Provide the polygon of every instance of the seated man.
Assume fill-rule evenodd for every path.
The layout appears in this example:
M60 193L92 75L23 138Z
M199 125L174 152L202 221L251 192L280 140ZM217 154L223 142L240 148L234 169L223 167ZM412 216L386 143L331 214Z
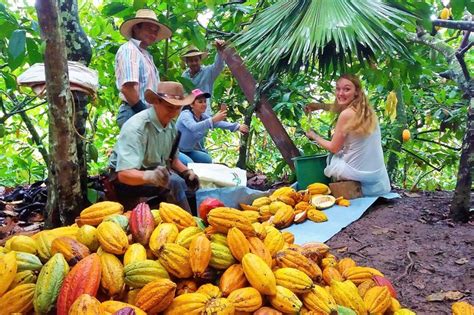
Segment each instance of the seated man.
M184 96L184 89L180 83L172 82L160 82L157 86L156 93L150 89L145 90L145 100L153 106L133 116L123 125L109 162L112 173L111 180L114 184L116 193L119 198L150 197L168 195L171 199L165 199L169 202L174 200L176 204L190 212L190 207L185 194L187 189L194 191L199 188L199 181L195 173L179 161L177 152L171 152L177 132L174 119L178 116L183 106L192 103L195 95Z

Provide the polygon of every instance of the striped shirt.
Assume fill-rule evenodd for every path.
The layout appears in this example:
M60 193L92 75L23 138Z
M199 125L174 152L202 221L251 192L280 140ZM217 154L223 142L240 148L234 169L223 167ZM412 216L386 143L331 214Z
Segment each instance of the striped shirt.
M156 91L157 84L160 82L159 72L154 63L152 55L146 50L139 47L141 41L131 38L129 41L120 46L115 57L115 65L116 85L119 91L121 90L122 85L128 82L134 82L138 83L140 100L146 103L144 97L145 89L150 89ZM120 97L123 101L127 101L123 94L120 93Z

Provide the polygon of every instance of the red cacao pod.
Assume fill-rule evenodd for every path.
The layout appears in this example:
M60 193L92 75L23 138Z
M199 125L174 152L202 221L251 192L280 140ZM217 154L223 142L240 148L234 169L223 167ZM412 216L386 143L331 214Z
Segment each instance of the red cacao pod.
M389 291L391 296L396 299L397 298L397 294L396 291L390 281L386 278L382 276L380 276L374 275L372 278L378 287L379 286L385 286L387 287Z
M218 199L214 198L207 197L209 198L204 199L200 205L198 210L200 218L204 220L207 224L207 215L209 212L211 210L218 207L222 207L226 206Z
M145 203L139 203L133 210L131 214L129 224L131 233L135 241L143 245L149 244L148 243L151 235L155 227L154 218L151 212L149 205Z
M82 294L88 294L94 297L96 296L100 283L101 275L101 264L99 256L95 253L84 258L75 265L67 275L61 287L57 302L57 315L67 315L71 306L78 297Z

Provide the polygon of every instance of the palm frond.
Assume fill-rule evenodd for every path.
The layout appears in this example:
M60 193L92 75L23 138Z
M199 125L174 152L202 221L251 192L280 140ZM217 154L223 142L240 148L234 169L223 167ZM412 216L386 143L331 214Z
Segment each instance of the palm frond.
M397 30L401 23L409 23L410 14L377 0L281 0L261 12L252 24L233 39L234 43L250 62L256 66L261 74L265 76L271 72L280 72L285 71L296 72L300 70L302 66L307 67L317 64L322 72L344 70L355 56L362 63L373 58L378 53L385 53L391 55L399 54L411 58L403 43L403 39Z

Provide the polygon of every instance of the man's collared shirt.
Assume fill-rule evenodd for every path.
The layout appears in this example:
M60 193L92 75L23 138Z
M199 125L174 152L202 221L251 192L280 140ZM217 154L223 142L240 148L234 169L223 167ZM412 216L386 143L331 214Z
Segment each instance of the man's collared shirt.
M117 171L133 169L153 169L160 165L166 165L166 162L171 152L173 142L177 133L175 126L175 121L173 120L164 128L157 118L154 107L150 107L132 117L123 125L118 138L109 162L109 166Z
M138 83L140 100L145 102L144 95L146 89L150 89L156 91L157 84L160 82L159 72L154 63L152 55L147 50L139 47L141 41L131 38L128 42L121 45L115 57L115 66L116 86L120 92L122 85L128 82L133 82ZM122 100L127 101L121 92L119 95Z

